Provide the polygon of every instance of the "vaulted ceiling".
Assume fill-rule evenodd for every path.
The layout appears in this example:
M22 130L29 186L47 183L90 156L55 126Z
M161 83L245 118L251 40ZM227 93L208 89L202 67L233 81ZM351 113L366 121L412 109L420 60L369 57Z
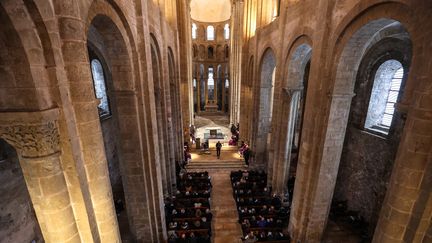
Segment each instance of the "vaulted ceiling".
M231 15L231 5L230 0L191 0L191 19L202 22L220 22L225 21L229 19Z

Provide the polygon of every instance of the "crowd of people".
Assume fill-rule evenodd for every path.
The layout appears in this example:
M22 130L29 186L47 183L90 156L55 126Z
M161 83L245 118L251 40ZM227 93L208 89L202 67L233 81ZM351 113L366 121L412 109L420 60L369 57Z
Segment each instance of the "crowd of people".
M289 242L289 236L283 230L287 228L289 216L289 207L282 205L281 199L277 196L271 194L271 189L267 187L267 177L266 173L257 171L234 171L230 173L233 190L233 195L236 201L239 218L239 222L242 227L244 241L249 243L254 242Z
M166 200L165 205L165 211L167 226L168 243L211 243L211 221L213 216L210 210L210 196L212 187L211 183L211 179L207 172L198 172L194 173L181 171L177 179L177 190L174 196Z

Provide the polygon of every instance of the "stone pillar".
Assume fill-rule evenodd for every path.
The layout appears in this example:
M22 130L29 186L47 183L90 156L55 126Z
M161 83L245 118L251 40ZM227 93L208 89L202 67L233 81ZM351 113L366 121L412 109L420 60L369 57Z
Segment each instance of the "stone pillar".
M31 199L45 242L81 242L65 179L61 165L60 154L60 139L58 131L57 121L59 113L58 109L53 109L49 110L36 112L20 112L0 113L0 137L5 139L9 143L16 148L23 173Z
M430 242L432 209L432 131L432 94L419 86L419 90L415 92L418 100L414 103L416 107L409 107L407 119L393 169L389 187L381 209L380 215L373 240L374 243L386 243L390 242L394 243L411 242ZM424 76L429 79L425 81L430 84L430 77Z
M192 44L191 31L190 8L190 1L177 1L178 30L179 48L179 69L180 73L181 99L181 104L183 115L183 131L189 131L189 125L194 124L193 113L193 97L192 74ZM184 141L189 141L189 132L185 132L183 135L184 137Z
M291 158L291 153L294 135L295 135L295 128L297 120L298 112L298 104L300 100L302 89L290 89L287 94L289 101L289 112L287 117L282 117L282 124L286 123L286 128L282 129L285 133L280 142L280 146L277 155L282 155L281 157L279 156L275 161L276 165L273 172L273 181L272 188L274 189L274 193L281 195L285 195L287 191L287 185L289 174Z
M311 164L311 162L306 162L302 150L300 153L297 174L297 178L294 191L295 196L293 200L289 228L294 242L320 242L323 233L326 225L336 182L341 155L342 151L351 102L353 94L333 94L331 98L332 102L327 125L322 155L319 164ZM301 149L303 150L303 144Z
M240 113L240 97L241 75L242 54L243 36L243 12L244 2L241 0L233 1L232 7L231 24L231 30L230 37L231 35L230 64L230 105L230 124L236 124L240 121L239 117Z

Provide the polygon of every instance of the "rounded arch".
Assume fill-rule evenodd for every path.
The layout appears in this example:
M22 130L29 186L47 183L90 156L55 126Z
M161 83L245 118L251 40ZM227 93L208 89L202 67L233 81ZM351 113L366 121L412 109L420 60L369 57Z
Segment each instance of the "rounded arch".
M255 151L254 166L261 169L267 168L268 154L268 141L271 141L271 129L273 110L274 88L276 68L277 66L275 54L271 48L267 48L261 58L259 69L259 86L257 92L259 101L256 108L258 112L257 122L257 126L254 130L256 131L253 137L253 150Z
M199 52L198 50L199 56L200 59L205 59L206 57L206 47L202 44L200 44L199 47Z
M252 56L254 55L250 56L249 60L249 64L247 70L247 76L246 85L250 86L251 87L252 87L254 78L254 56Z
M380 3L370 6L360 6L354 9L349 13L345 17L336 28L330 42L330 46L329 50L334 50L331 63L333 64L331 71L332 75L337 75L337 70L338 68L336 64L340 60L343 53L350 41L352 46L354 38L360 40L362 35L366 40L374 41L371 36L378 32L385 27L395 23L399 23L411 39L416 39L410 35L417 26L412 26L413 21L410 21L413 15L412 10L406 5L402 3L390 2L385 3ZM364 54L371 45L367 45L367 46L355 54L358 56L360 52ZM333 81L338 79L333 76ZM414 48L412 52L416 52Z
M350 94L353 92L358 68L363 57L372 46L384 37L389 37L378 35L387 28L394 29L395 27L403 33L392 37L398 37L409 38L409 35L400 22L392 19L382 18L379 19L370 21L353 33L343 47L337 60L335 68L336 69L333 90L333 94ZM354 68L347 69L346 66L350 66Z
M315 199L327 203L329 209L333 197L336 184L336 180L344 149L344 144L350 143L349 136L346 137L347 132L352 132L347 129L348 125L353 125L348 123L350 117L352 116L351 107L355 107L357 103L353 102L354 90L356 84L358 80L359 67L369 52L382 51L380 42L390 38L407 41L410 38L408 33L401 23L394 19L383 17L371 19L369 16L362 16L355 20L348 28L340 38L340 42L336 48L336 53L332 68L333 84L329 86L331 96L328 100L328 110L326 130L324 132L322 157L320 159L323 166L321 173L324 171L334 178L325 185L319 182L315 192L319 192L320 196ZM297 198L303 195L299 196L294 192ZM313 209L311 213L317 213ZM326 222L326 219L318 219ZM381 59L377 55L376 59Z
M276 65L276 57L272 49L270 48L266 48L261 58L260 67L260 87L263 88L267 88L272 87L273 84L272 79Z
M106 15L96 15L92 20L88 30L88 37L87 41L93 46L106 55L106 61L109 65L112 77L114 90L134 90L135 84L134 85L133 70L130 55L130 51L126 42L118 26ZM126 70L123 72L117 72L114 70Z
M215 54L215 49L213 45L209 45L208 47L207 45L207 58L210 59L214 58Z
M198 56L198 48L196 44L193 44L192 50L193 54L193 58L199 57Z
M39 13L35 7L30 9L22 3L17 3L18 6L14 5L14 10L11 4L6 5L0 4L0 19L2 23L0 27L0 74L3 78L0 81L1 88L0 91L0 110L43 110L53 107L54 103L53 98L50 94L47 83L52 83L55 81L50 79L46 69L47 66L54 65L51 50L50 40L47 36L45 27L42 22L36 23L32 20L37 17L28 14L38 15ZM21 42L25 39L31 39L36 41L28 42ZM13 24L18 21L20 24ZM17 11L18 8L23 11Z
M303 82L304 80L305 70L307 65L311 58L312 52L312 47L307 43L298 42L300 43L294 43L292 51L287 59L287 69L286 80L283 86L289 89L296 89L303 88L304 84Z
M132 183L131 168L136 163L129 155L130 151L134 151L134 158L140 158L142 151L138 143L133 143L129 141L140 141L139 134L129 132L139 130L138 115L137 97L134 91L139 82L135 82L136 72L134 59L135 53L133 43L126 23L111 4L100 1L94 1L88 13L87 26L85 26L89 61L96 59L102 63L106 86L106 94L109 100L111 111L110 116L100 116L99 122L103 140L101 142L105 152L103 155L98 155L98 163L105 162L108 168L111 195L117 206L120 202L125 206L125 210L117 208L119 214L113 214L116 219L125 225L121 229L121 235L131 234L138 239L143 238L139 225L147 223L148 219L137 214L138 210L146 210L144 205L146 201L142 198L148 199L148 194L144 184ZM89 96L98 90L93 85L94 89L90 89L86 95L92 104L97 104ZM91 139L98 140L98 133L88 135ZM79 85L91 85L91 78L88 83ZM144 192L139 194L134 192L139 191ZM93 78L97 77L92 73Z
M168 47L168 64L169 78L170 84L175 84L176 86L176 69L174 55L171 47Z
M133 35L130 25L124 15L124 11L122 11L120 7L113 1L109 1L109 3L104 1L93 1L87 13L87 20L85 28L84 33L88 33L90 27L92 22L96 16L100 15L105 16L110 19L110 24L114 24L121 34L123 41L128 44L125 45L129 53L129 57L132 61L137 59L137 52L135 46Z

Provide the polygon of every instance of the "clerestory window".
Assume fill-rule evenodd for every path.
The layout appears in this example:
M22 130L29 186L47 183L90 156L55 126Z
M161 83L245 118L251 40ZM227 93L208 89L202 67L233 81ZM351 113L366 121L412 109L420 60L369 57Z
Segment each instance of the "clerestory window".
M225 24L224 29L224 34L225 40L228 40L230 35L230 31L229 24Z
M197 37L197 27L195 23L193 23L192 26L192 39L196 39Z
M387 135L389 132L393 120L395 109L402 83L404 72L402 65L399 61L393 60L389 60L381 64L376 73L369 103L368 111L365 124L365 128Z
M207 40L215 40L215 36L214 27L211 25L210 24L207 28Z
M106 83L104 75L103 68L101 62L97 59L93 59L91 62L91 69L96 99L97 98L99 101L98 107L99 115L102 119L111 115L111 112L109 104L109 100L107 94Z

